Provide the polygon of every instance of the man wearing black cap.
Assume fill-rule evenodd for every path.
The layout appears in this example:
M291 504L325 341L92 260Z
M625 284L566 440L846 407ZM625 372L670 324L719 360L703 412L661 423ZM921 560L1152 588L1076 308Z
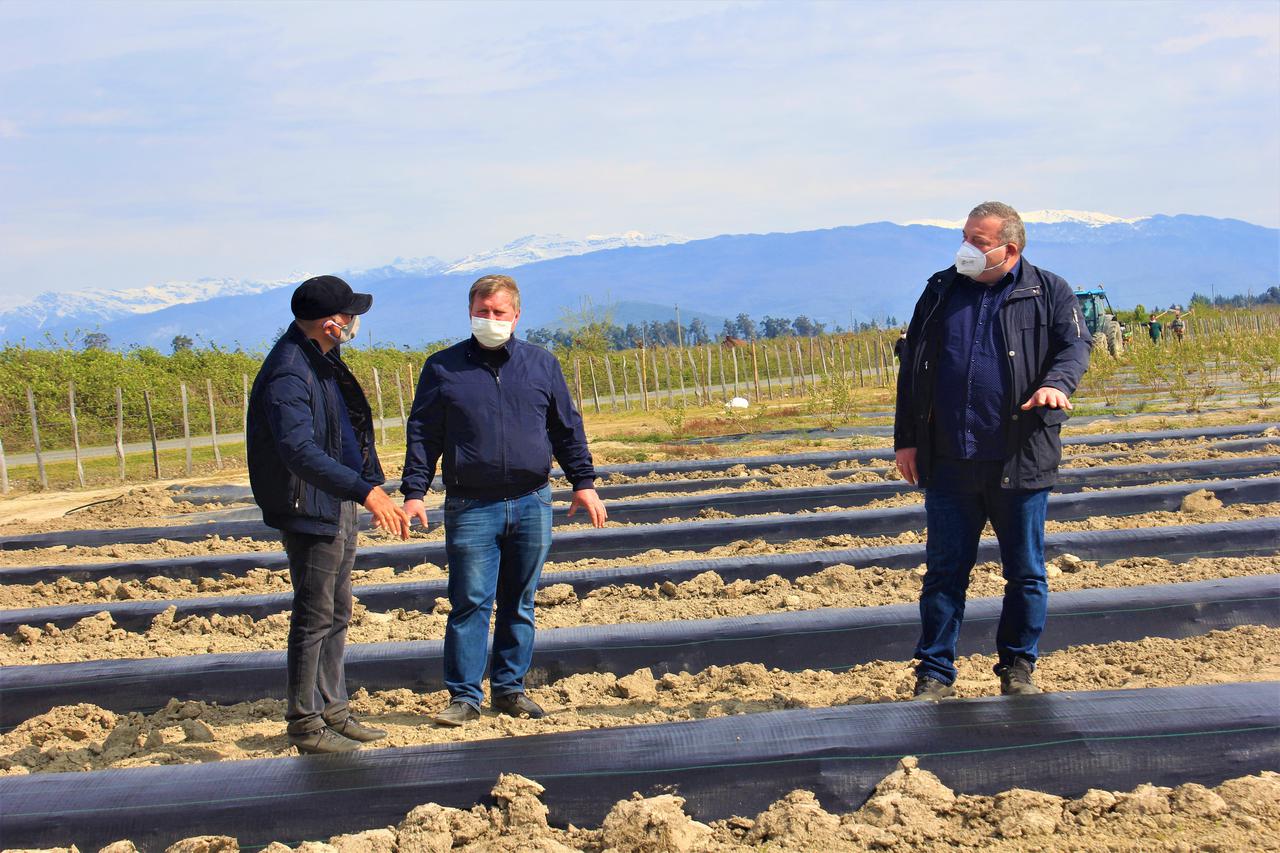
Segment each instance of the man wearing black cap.
M345 752L385 736L385 732L362 724L349 714L342 650L352 610L351 575L357 541L359 504L373 513L375 526L407 538L408 518L379 487L385 480L374 446L372 411L359 384L340 358L340 345L355 338L360 316L371 308L372 296L354 292L340 277L320 276L303 282L293 293L291 307L295 319L268 354L255 380L250 398L246 441L251 487L266 524L282 531L294 593L287 652L288 673L286 719L289 741L303 753Z

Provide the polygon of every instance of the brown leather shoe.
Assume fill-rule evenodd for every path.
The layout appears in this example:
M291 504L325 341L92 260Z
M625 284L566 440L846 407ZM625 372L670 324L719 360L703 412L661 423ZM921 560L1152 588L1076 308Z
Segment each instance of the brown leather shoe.
M544 709L522 692L517 692L494 697L491 702L492 708L499 713L517 717L526 716L532 719L539 719L545 716Z
M355 717L348 717L343 723L329 727L338 734L355 741L365 743L382 739L386 737L387 731L362 724Z
M480 717L480 712L476 707L464 701L455 700L450 703L448 707L433 717L434 721L441 725L453 727L461 726L468 722L474 721Z
M289 742L302 754L334 754L358 750L361 744L355 740L341 735L326 726L314 732L299 735L292 734L288 735Z

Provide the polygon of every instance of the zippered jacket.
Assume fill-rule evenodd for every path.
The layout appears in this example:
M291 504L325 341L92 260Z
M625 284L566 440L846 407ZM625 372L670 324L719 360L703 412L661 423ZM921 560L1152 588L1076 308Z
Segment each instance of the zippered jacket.
M1071 396L1088 366L1092 338L1084 323L1074 292L1064 279L1023 261L1021 280L1008 295L998 314L1008 352L1004 363L1010 380L1002 487L1013 489L1040 489L1055 484L1061 456L1060 425L1070 417L1066 410L1040 407L1025 412L1019 408L1040 387L1054 387ZM960 274L952 267L932 275L914 310L898 377L894 435L894 449L916 447L920 486L927 486L933 458L933 413L937 367L942 335L941 308Z
M421 498L431 485L438 460L447 494L465 498L504 499L536 491L548 482L553 455L576 490L594 487L595 473L581 418L572 401L558 360L546 349L512 337L505 346L508 358L499 366L489 366L473 337L431 355L422 369L407 429L407 449L401 489L407 500Z
M251 487L266 524L277 529L326 536L336 536L342 500L363 503L372 489L386 481L374 447L372 411L359 383L341 360L337 346L326 355L292 322L267 356L254 381L249 401L246 445ZM360 447L363 470L357 473L343 464L341 414L339 407L345 405Z

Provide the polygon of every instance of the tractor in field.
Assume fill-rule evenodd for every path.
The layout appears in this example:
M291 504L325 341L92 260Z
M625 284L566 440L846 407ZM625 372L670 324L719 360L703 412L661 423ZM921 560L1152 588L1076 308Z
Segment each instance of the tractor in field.
M1113 356L1122 355L1124 348L1124 330L1115 313L1103 288L1100 286L1095 289L1075 291L1087 327L1095 339L1095 347L1104 342L1108 353Z

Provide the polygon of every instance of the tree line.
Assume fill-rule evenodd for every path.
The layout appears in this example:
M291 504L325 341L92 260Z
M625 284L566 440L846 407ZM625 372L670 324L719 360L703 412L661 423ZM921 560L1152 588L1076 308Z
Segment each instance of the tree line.
M792 337L818 337L830 333L859 332L896 327L898 320L890 315L881 326L880 321L856 322L848 329L838 324L829 329L828 324L814 320L803 314L790 318L765 315L757 321L745 313L739 313L735 319L726 319L720 329L714 333L702 319L695 317L686 324L678 324L676 320L633 322L622 325L615 323L607 316L594 315L569 317L560 326L535 328L525 333L526 340L554 350L581 347L598 350L625 350L646 346L697 346L733 338L746 341Z

